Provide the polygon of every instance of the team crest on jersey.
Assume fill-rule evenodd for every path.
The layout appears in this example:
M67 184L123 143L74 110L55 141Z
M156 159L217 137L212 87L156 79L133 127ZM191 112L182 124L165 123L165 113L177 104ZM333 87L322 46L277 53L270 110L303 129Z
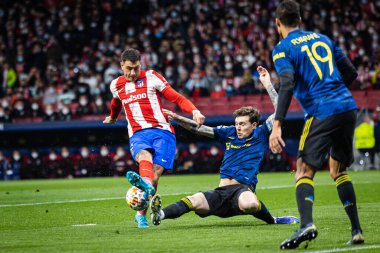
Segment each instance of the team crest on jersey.
M137 87L139 87L140 88L144 86L144 84L143 80L137 80Z

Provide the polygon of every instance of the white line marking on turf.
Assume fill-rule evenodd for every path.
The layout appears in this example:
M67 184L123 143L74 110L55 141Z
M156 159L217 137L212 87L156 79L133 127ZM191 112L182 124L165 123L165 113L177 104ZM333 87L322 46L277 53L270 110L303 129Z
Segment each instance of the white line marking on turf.
M355 251L369 249L373 249L380 248L380 245L369 245L367 246L355 246L344 248L338 248L326 250L316 251L308 251L308 253L331 253L338 252Z
M124 199L124 197L109 197L107 198L95 198L91 199L73 200L54 201L48 202L44 202L28 203L8 204L0 204L0 208L5 207L12 207L29 206L40 205L55 204L76 203L85 202L100 201L113 200L120 199ZM295 187L295 185L273 185L275 186L261 187L260 186L256 189L263 190L273 189L290 188ZM180 192L182 193L162 194L160 195L163 196L171 196L187 194L193 194L197 192ZM329 185L333 185L331 184L320 184L320 186ZM360 182L360 184L365 184L371 182Z
M75 224L71 226L76 227L92 226L96 226L98 224Z

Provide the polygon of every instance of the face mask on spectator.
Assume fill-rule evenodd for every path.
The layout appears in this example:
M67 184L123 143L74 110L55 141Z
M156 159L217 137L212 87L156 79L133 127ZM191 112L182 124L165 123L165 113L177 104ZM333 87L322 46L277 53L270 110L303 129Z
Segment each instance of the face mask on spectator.
M103 103L102 99L96 99L95 104L98 106L102 106L103 104Z
M62 152L62 157L67 158L69 156L69 152L65 151Z
M84 157L88 157L89 153L88 151L84 150L85 151L81 151L81 155Z
M13 158L15 161L19 161L21 157L20 158L20 154L15 154L14 153Z
M69 109L66 107L65 106L62 110L62 112L65 116L66 115L69 113Z
M53 161L56 160L57 156L55 153L50 153L49 155L49 159Z
M220 92L222 89L220 85L216 85L214 89L216 92Z
M218 149L216 148L211 148L210 153L212 153L210 154L214 156L218 154Z
M17 103L15 106L16 110L21 111L24 109L24 105L21 103Z
M46 114L50 116L51 115L53 114L53 110L51 109L46 109Z
M32 109L34 110L38 110L39 106L37 103L33 103L31 106Z
M120 157L124 156L124 151L120 150L118 150L116 154L118 154L116 155Z
M87 105L87 99L80 99L79 103L81 103L79 104L83 106Z
M192 155L193 154L197 153L198 149L196 148L190 148L189 151Z
M102 149L100 152L101 156L105 157L106 156L107 156L109 152L108 151L107 149Z
M9 105L8 101L4 99L3 101L2 99L2 106L3 108L7 108Z
M36 152L32 152L31 155L32 158L36 159L38 157L38 153Z

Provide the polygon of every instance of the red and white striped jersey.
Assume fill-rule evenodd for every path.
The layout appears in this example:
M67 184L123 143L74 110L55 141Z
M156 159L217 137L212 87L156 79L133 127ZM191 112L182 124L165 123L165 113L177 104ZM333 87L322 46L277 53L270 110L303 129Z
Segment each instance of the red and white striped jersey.
M169 131L169 132L174 133L174 129L169 123L167 118L162 111L161 95L163 91L170 87L170 84L158 73L152 70L146 70L148 71L141 70L140 75L136 82L129 82L124 76L120 76L111 82L110 89L114 98L120 99L125 112L128 123L128 132L130 138L137 131L144 129L153 127Z

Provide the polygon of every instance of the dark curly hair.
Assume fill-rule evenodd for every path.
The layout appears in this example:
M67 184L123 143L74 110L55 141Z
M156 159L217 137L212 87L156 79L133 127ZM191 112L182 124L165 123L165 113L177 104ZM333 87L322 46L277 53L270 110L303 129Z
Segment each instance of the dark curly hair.
M255 121L258 125L261 117L261 114L259 110L254 107L250 106L246 106L248 107L242 107L234 111L233 115L236 119L236 117L245 116L249 116L249 119L250 123L254 123Z
M121 61L123 62L128 61L132 61L130 62L134 63L141 60L141 55L139 51L135 49L131 48L128 48L124 50L121 55Z
M300 6L296 1L292 0L283 0L278 6L276 10L276 17L280 20L282 24L288 27L297 27L299 21L301 17L300 12Z

